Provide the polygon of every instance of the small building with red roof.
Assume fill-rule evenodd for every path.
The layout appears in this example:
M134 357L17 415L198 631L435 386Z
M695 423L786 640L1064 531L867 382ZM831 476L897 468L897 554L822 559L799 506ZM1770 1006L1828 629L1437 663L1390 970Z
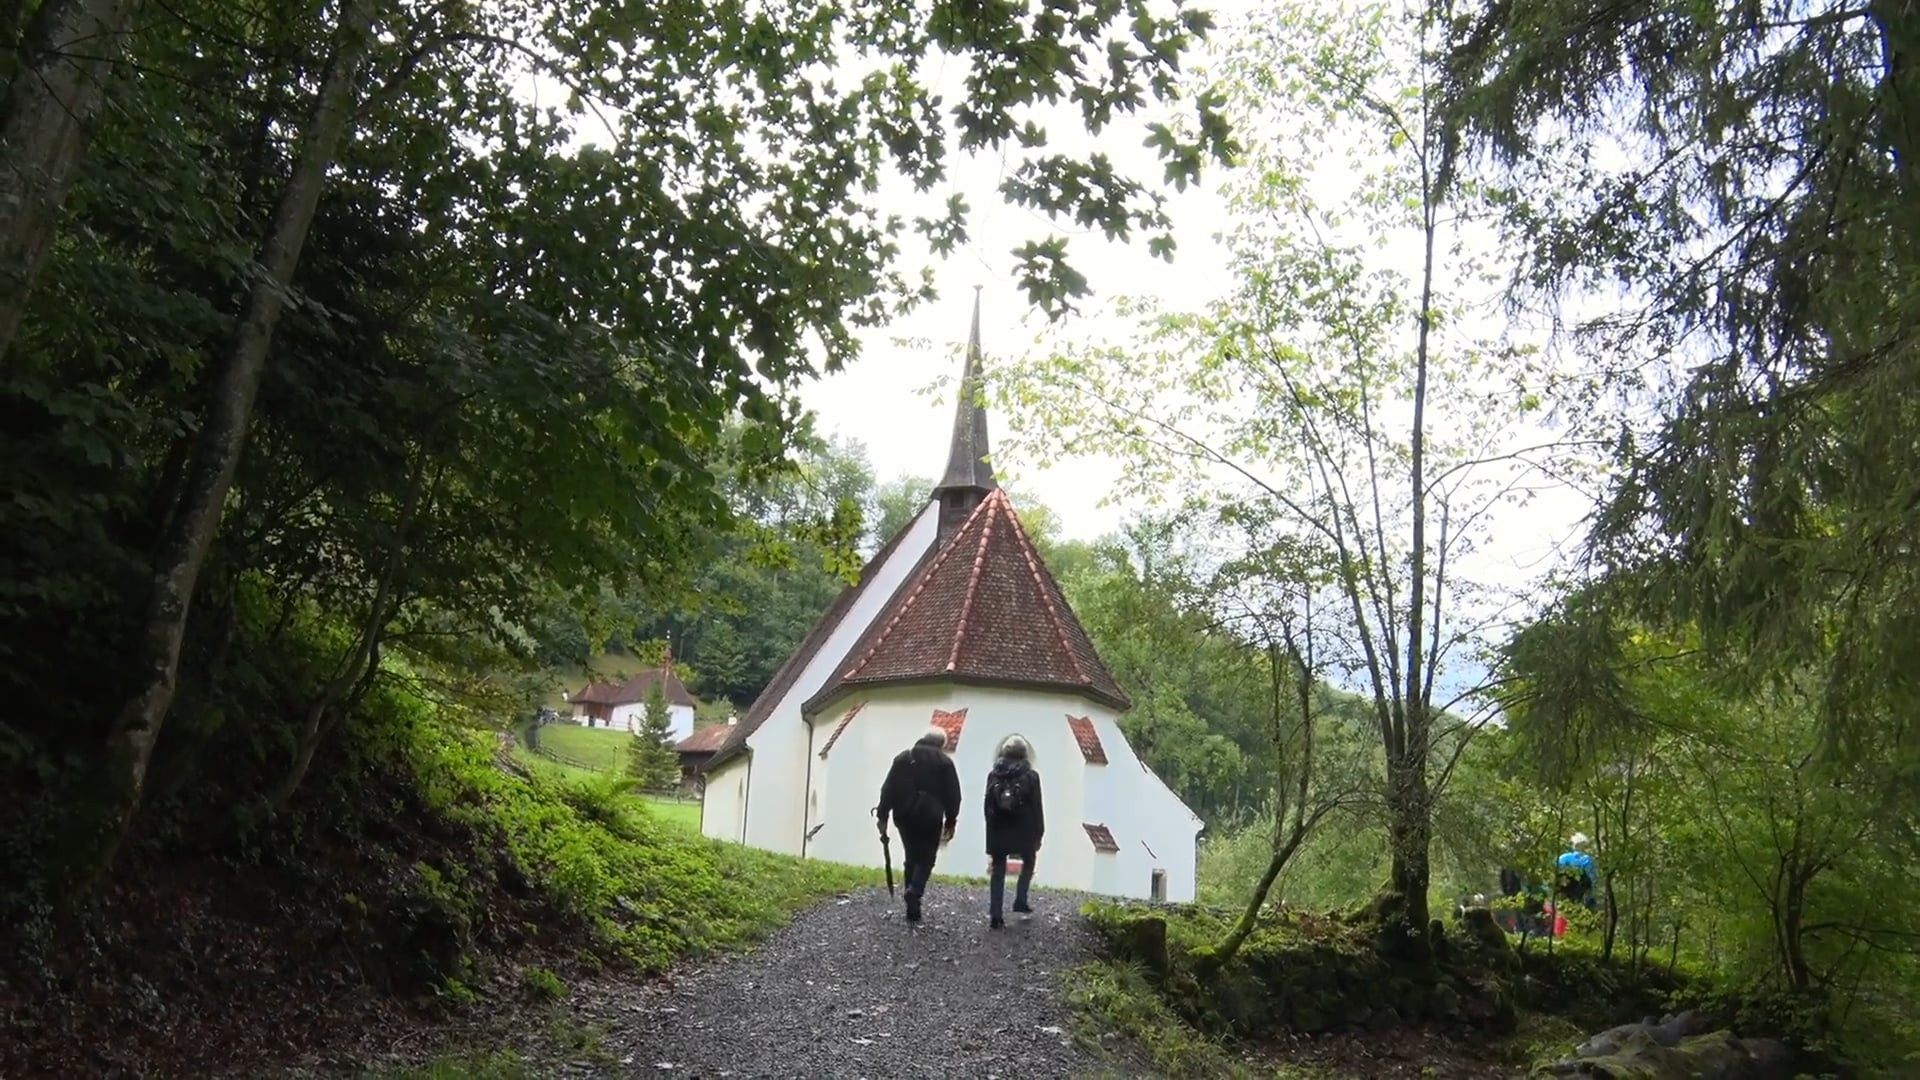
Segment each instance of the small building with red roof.
M581 688L566 695L572 722L586 726L602 726L630 732L639 732L644 721L646 701L658 686L668 706L671 733L677 741L693 734L696 700L674 672L670 655L663 667L646 669L628 678L611 681L591 681Z
M779 852L878 868L882 859L871 811L892 758L933 725L944 729L966 794L949 864L960 873L984 864L983 792L988 771L1008 738L1023 737L1045 786L1046 838L1035 868L1038 883L1106 895L1178 901L1193 899L1200 819L1137 757L1117 723L1131 701L1106 667L996 480L988 456L987 414L979 399L982 365L977 297L947 468L923 510L884 546L837 598L706 763L702 824L704 834Z

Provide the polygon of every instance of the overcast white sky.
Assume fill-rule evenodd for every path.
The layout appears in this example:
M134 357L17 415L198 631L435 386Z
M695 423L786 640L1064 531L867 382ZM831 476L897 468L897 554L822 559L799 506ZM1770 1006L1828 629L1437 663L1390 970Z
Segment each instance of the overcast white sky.
M1155 298L1163 309L1198 309L1230 289L1221 236L1232 224L1219 188L1223 173L1211 170L1198 188L1168 195L1178 249L1172 265L1148 256L1143 239L1131 244L1111 243L1096 231L1078 230L1004 204L996 188L1011 163L995 156L952 159L946 185L918 197L902 182L882 192L881 209L909 216L934 210L953 192L963 193L972 209L969 242L943 260L931 261L939 300L888 326L863 333L863 357L848 369L804 387L800 397L818 415L823 432L862 442L881 481L905 475L935 477L944 466L951 426L954 387L928 393L936 382L959 373L975 287L981 287L983 341L989 364L1008 364L1033 351L1046 322L1016 286L1011 250L1021 243L1055 234L1069 237L1071 262L1089 278L1094 295L1049 337L1120 342L1130 327L1101 319L1104 306L1119 296ZM1090 540L1106 534L1145 508L1108 502L1123 464L1098 453L1051 465L1022 457L1005 439L1007 417L992 417L996 473L1016 493L1051 507L1065 536ZM1523 510L1498 511L1489 541L1473 554L1472 577L1511 584L1537 576L1573 533L1589 504L1573 492L1547 492ZM1147 181L1158 180L1161 166L1141 144L1147 119L1164 119L1165 111L1122 123L1097 138L1080 129L1075 113L1064 109L1048 126L1052 150L1107 153L1121 171ZM1232 41L1234 25L1264 9L1262 0L1197 0L1215 13L1220 26L1215 41ZM932 73L935 87L951 103L962 96L957 66ZM525 78L534 100L565 93L539 76ZM1188 73L1203 73L1208 57L1190 57ZM590 124L579 132L580 141L596 141ZM910 270L922 262L909 251ZM1338 8L1343 0L1320 0Z
M1143 244L1108 243L1098 232L1078 232L1002 204L995 189L1005 165L998 159L956 160L951 188L964 192L974 210L971 241L934 269L940 300L891 325L864 335L864 357L848 369L805 388L801 398L819 415L822 430L864 443L881 481L902 475L937 476L945 461L953 408L951 383L935 395L925 392L937 379L958 375L975 286L982 287L982 336L988 363L1006 364L1033 350L1046 319L1029 305L1014 281L1011 248L1054 231L1069 237L1072 260L1089 278L1095 294L1064 331L1069 336L1123 340L1129 328L1100 320L1100 306L1118 296L1155 297L1167 308L1197 309L1230 289L1220 236L1232 226L1213 171L1199 189L1171 195L1169 208L1180 248L1172 265L1150 258ZM993 417L996 473L1016 492L1050 506L1067 536L1094 540L1143 508L1107 503L1122 464L1098 453L1047 467L1004 445L1005 417ZM1572 534L1589 504L1571 491L1543 493L1523 511L1506 511L1476 559L1475 576L1514 583L1537 576ZM1138 146L1142 124L1096 139L1066 123L1049 127L1055 149L1106 152L1136 176L1152 180L1160 174L1149 152ZM1221 0L1212 5L1229 40L1233 21L1261 6L1251 0Z

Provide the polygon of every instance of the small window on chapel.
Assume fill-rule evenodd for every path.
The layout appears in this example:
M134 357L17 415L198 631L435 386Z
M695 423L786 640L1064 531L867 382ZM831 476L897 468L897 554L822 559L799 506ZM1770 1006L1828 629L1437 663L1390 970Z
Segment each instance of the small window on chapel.
M1151 875L1150 895L1152 900L1158 902L1165 902L1167 896L1166 879L1166 874L1164 870L1154 869Z

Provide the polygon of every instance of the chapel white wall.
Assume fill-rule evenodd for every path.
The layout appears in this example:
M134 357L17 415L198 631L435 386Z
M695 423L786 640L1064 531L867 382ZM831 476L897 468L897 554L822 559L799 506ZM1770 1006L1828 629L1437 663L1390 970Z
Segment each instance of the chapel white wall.
M618 706L613 710L611 727L636 734L644 727L646 706L643 702ZM694 729L695 711L691 705L670 704L668 708L669 716L669 728L673 741L679 741L691 735Z
M743 756L726 763L706 777L702 806L701 831L707 837L743 843L745 833L749 760Z
M937 871L978 877L987 871L983 798L986 777L1001 741L1018 733L1033 746L1033 763L1043 779L1047 830L1036 865L1037 884L1143 899L1151 895L1153 870L1165 871L1169 901L1193 899L1198 820L1158 778L1143 768L1122 734L1113 711L1070 693L939 684L929 686L885 688L843 696L815 719L809 752L813 768L804 830L821 826L806 846L806 856L879 868L881 855L871 811L892 758L926 730L934 710L969 710L953 757L961 779L963 805L955 840L942 851ZM1110 763L1087 765L1067 720L1068 715L1092 718ZM1115 837L1119 852L1097 852L1082 823L1106 824ZM823 760L817 755L848 708L866 702ZM901 862L896 839L895 868Z
M939 504L929 501L885 561L874 569L865 589L747 742L756 759L746 811L745 843L768 850L800 855L805 831L808 761L819 762L810 751L814 738L801 716L801 705L820 690L873 620L882 612L936 539Z

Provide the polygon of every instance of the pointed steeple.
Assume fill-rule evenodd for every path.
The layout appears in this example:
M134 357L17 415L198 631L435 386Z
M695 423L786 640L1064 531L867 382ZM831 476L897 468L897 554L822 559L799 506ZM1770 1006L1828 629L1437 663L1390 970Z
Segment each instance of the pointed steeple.
M981 307L981 286L977 285L965 367L958 394L948 462L941 481L933 490L933 497L941 503L939 541L946 541L990 492L999 489L991 464L986 410L980 399L984 386L980 325Z

